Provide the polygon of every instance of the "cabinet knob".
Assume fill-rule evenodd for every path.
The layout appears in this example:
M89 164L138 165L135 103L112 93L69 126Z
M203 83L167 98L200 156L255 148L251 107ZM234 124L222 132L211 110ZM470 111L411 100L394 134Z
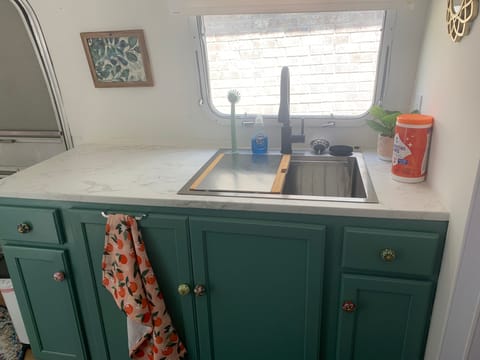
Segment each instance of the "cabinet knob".
M188 295L190 292L190 288L188 284L180 284L177 289L179 295L184 296Z
M31 226L27 223L22 223L17 225L17 229L18 233L25 234L25 233L29 233L31 230Z
M53 279L58 282L61 282L65 280L65 273L63 272L55 272L53 275Z
M393 262L396 258L396 252L392 249L387 248L382 250L381 249L380 255L381 259L386 262Z
M204 296L206 292L206 289L204 285L196 285L194 289L194 292L196 296Z
M345 312L349 313L353 313L356 309L356 304L351 301L345 301L342 305L342 310Z

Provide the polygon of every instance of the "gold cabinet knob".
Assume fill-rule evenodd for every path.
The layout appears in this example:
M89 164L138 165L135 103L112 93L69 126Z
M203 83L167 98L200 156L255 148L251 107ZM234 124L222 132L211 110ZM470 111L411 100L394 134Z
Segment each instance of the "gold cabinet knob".
M204 285L196 285L194 289L194 292L196 296L204 296L206 292L206 289Z
M22 234L29 233L31 230L31 226L27 223L22 223L17 225L17 232Z
M387 248L382 250L381 249L380 255L381 259L386 262L393 262L396 258L396 252L392 249Z
M342 305L342 310L345 312L349 313L353 313L356 309L356 304L351 301L344 301Z
M188 284L180 284L177 289L179 295L184 296L188 295L190 292L190 288Z
M55 272L53 275L53 277L54 281L61 282L65 280L65 273L63 272Z

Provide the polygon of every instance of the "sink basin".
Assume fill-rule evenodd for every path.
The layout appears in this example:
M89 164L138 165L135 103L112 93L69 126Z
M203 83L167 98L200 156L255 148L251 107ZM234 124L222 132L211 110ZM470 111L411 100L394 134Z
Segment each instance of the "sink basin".
M301 156L294 156L291 160L288 170L282 194L316 196L366 198L367 194L358 163L357 157L333 157L319 156L315 157Z
M192 177L178 193L183 194L283 199L322 201L332 201L378 203L378 201L369 177L362 154L354 153L350 156L315 155L307 152L297 152L286 158L278 153L270 153L262 155L254 155L247 151L236 154L232 154L226 150L220 150ZM282 184L274 191L274 184Z

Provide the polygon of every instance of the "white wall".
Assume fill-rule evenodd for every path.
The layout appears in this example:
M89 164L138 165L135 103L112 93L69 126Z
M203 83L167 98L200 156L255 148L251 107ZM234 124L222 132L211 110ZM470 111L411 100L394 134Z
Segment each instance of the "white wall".
M447 328L442 356L439 353L451 296L455 280L464 238L464 231L478 163L480 157L479 136L480 132L479 95L480 74L478 63L480 56L480 18L476 21L469 36L465 38L459 43L453 43L447 34L445 17L447 1L443 0L433 0L431 7L417 79L416 95L423 95L423 105L422 112L433 115L435 119L434 130L430 160L428 181L437 191L451 215L447 240L432 321L426 358L432 360L442 359L446 360L461 359L464 344L462 340L472 321L471 309L466 308L454 314Z
M100 1L30 0L42 26L57 74L64 100L67 117L76 144L100 142L174 145L187 143L196 146L209 146L214 147L229 146L229 127L219 124L205 111L197 105L198 94L198 83L193 51L193 41L187 17L168 15L167 0L104 0ZM144 28L151 60L155 86L151 88L128 88L100 89L94 88L80 40L79 32ZM415 36L423 31L423 22L408 18L407 33L393 41L397 57L391 63L399 69L391 74L391 86L384 104L404 111L408 110L417 61L417 52L421 43L421 36ZM312 138L322 135L334 143L358 144L364 147L375 147L376 134L365 126L360 127L328 129L307 129L307 142ZM267 129L272 147L279 146L279 125L275 121ZM248 146L253 129L239 128L239 146ZM429 1L418 2L416 11L411 13L423 18ZM299 125L293 124L296 132Z

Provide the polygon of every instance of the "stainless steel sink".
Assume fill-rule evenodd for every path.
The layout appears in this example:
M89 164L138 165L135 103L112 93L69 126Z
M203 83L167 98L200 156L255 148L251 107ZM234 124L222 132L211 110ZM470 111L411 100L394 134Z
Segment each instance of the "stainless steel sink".
M363 199L367 198L367 193L360 169L359 164L363 159L359 161L357 156L342 157L326 156L293 156L290 164L284 186L283 194L314 196L327 197L358 198Z
M286 199L320 201L362 202L374 203L378 201L367 170L362 154L354 153L350 156L315 155L307 152L296 153L292 154L285 180L281 193L269 193L281 155L274 153L262 155L253 155L247 152L233 155L223 150L224 156L219 164L215 164L216 159L221 150L200 169L179 192L179 194L225 196L259 198ZM215 170L204 176L205 170L210 168ZM259 160L259 156L264 158Z

